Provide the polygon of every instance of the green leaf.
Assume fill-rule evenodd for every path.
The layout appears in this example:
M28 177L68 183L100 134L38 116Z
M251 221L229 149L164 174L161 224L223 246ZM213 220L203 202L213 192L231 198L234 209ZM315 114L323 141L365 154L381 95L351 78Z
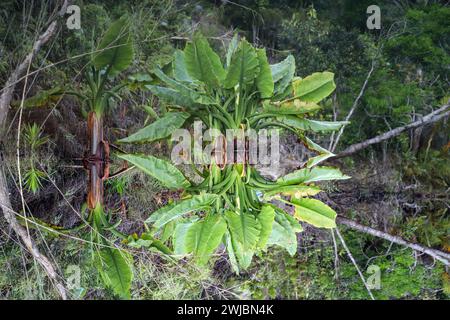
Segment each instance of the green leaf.
M97 48L97 52L94 56L93 61L94 66L98 69L101 69L107 67L109 70L109 75L113 76L116 75L127 68L131 64L133 57L133 48L129 28L129 22L127 17L122 17L111 25L102 38Z
M284 212L277 208L275 212L275 220L273 224L272 232L267 242L267 245L276 245L285 248L292 257L297 251L297 238L296 233L302 231L301 225L293 218L288 214Z
M315 195L320 192L321 192L320 188L310 186L296 185L292 185L288 186L281 186L264 192L264 199L266 200L270 200L275 197L280 195L296 197L298 198L307 196L311 196Z
M271 71L270 66L267 59L265 49L257 49L257 55L259 63L260 71L256 79L256 85L259 91L262 99L269 98L273 95L274 89L274 84Z
M231 63L231 60L238 47L239 43L239 38L238 34L235 34L229 44L226 55L226 68L230 68L229 67Z
M290 84L294 76L295 72L295 60L293 56L289 55L286 59L279 63L270 66L272 74L273 81L275 84L274 93L277 94L283 93Z
M174 51L173 70L173 74L175 79L179 81L192 83L194 80L188 73L186 66L185 59L185 55L183 51L178 49Z
M232 270L237 274L240 272L238 263L237 259L233 246L231 235L229 231L227 231L225 235L226 246L227 252Z
M295 206L295 217L300 220L308 223L316 227L323 228L336 228L335 218L336 220L336 212L331 208L322 202L315 199L302 198L300 199L291 199L291 201Z
M248 213L244 213L238 214L228 210L225 215L230 233L234 251L240 266L245 270L250 264L259 239L260 230L261 226L254 216Z
M350 123L346 121L332 121L332 122L312 120L298 117L285 115L278 117L279 121L289 126L305 131L321 132L326 131L334 131L340 129L344 125Z
M272 226L274 221L275 215L275 211L273 207L268 205L264 205L261 210L259 214L257 215L257 219L260 223L261 227L258 244L257 245L258 248L265 249L268 240L270 235L272 232Z
M318 155L313 157L308 160L307 164L307 168L310 168L327 159L334 156L334 154L326 149L315 143L313 141L306 137L304 137L305 145L306 143L307 148L318 153Z
M46 177L45 173L33 167L30 170L25 173L24 178L24 183L29 192L35 193L39 191L39 190L42 186L42 181L40 181Z
M214 104L215 100L203 93L195 91L184 84L173 79L166 75L163 71L156 67L153 72L159 79L188 99L188 102L193 101L200 104ZM180 104L183 105L185 104Z
M299 79L293 82L293 86L294 92L294 96L299 98L303 101L313 102L315 103L319 102L328 96L333 92L336 87L334 80L334 74L330 72L318 72L311 75L303 79Z
M126 154L118 154L118 157L131 163L144 172L149 175L161 182L165 186L169 188L174 189L188 188L191 184L177 168L167 161L148 155Z
M139 249L143 247L147 248L151 247L155 239L149 234L144 232L140 235L142 236L137 236L137 234L133 234L128 236L126 240L124 240L124 243L131 247Z
M208 261L211 255L217 248L221 242L224 235L227 229L227 224L221 215L217 214L209 214L204 220L200 220L196 222L188 229L185 240L186 242L186 252L192 252L196 258L198 264L205 265Z
M129 254L121 250L114 248L105 247L99 250L99 258L100 262L99 269L100 273L105 284L113 290L113 292L122 298L129 299L130 297L130 290L133 277L131 264L132 258Z
M315 167L311 169L305 168L297 170L282 177L277 180L277 184L282 185L288 185L304 183L308 183L327 180L338 180L349 179L350 177L342 173L339 169L325 166Z
M204 37L197 35L192 42L189 42L184 49L186 68L190 76L205 83L206 84L212 87L219 87L225 77L225 71L218 55L213 51L208 42Z
M279 114L285 114L287 115L292 114L301 115L299 114L312 113L317 111L322 108L318 104L309 102L301 101L298 99L290 99L285 101L277 102L269 102L263 103L264 110L267 112Z
M190 221L190 222L183 223L179 223L177 224L174 232L173 239L174 254L179 255L184 255L188 253L186 249L186 236L187 232L192 225L193 225L194 221Z
M168 112L164 117L160 118L151 124L141 129L135 133L123 139L121 139L117 142L124 143L136 143L151 142L165 138L171 135L175 130L180 128L184 123L187 118L189 118L190 114L185 112Z
M254 48L245 40L241 40L238 48L233 57L224 82L224 87L228 89L232 88L238 84L242 87L252 84L260 71L258 57L256 52Z
M129 246L135 248L142 248L144 247L150 250L157 251L164 254L169 255L174 254L171 249L164 245L163 241L154 237L151 231L143 233L139 236L135 233L127 237L123 242Z
M158 119L159 117L158 115L153 108L149 105L142 105L142 106L144 110L150 118Z
M196 104L188 93L188 95L184 95L178 91L174 89L163 87L151 85L145 85L145 88L150 89L151 93L155 95L166 102L170 104L175 105L187 107L192 107Z
M207 210L210 206L218 197L218 195L214 194L203 193L205 194L195 195L190 198L165 206L159 209L152 214L146 221L148 223L154 222L154 226L157 228L161 228L163 226L167 223L183 215L191 212L203 210Z

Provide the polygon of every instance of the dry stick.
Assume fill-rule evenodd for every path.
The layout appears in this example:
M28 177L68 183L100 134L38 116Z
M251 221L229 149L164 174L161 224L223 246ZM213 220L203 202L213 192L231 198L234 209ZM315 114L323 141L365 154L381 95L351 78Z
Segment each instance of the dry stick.
M450 115L450 110L448 111L450 101L445 105L425 116L421 119L404 126L395 128L389 131L370 139L364 141L359 143L354 144L350 146L340 153L333 158L339 158L346 157L355 153L373 144L376 144L399 135L406 130L412 129L429 124L436 122Z
M18 222L16 218L15 213L11 208L12 208L9 197L8 189L3 166L1 166L0 171L0 206L3 212L4 217L10 226L21 239L27 249L32 255L37 262L41 265L46 272L49 278L53 281L58 292L62 299L66 299L67 297L66 290L62 282L60 281L53 265L47 257L40 252L27 232Z
M377 230L367 226L362 225L352 220L342 217L337 216L336 222L358 231L378 237L389 241L412 249L426 254L441 262L447 266L450 266L450 254L434 249L429 248L418 244L409 242L405 240L400 237L391 235L387 233Z
M334 252L335 257L334 260L335 274L334 278L337 279L338 279L339 273L339 260L337 244L333 229L331 229L331 233L333 242Z
M352 106L349 112L345 118L345 121L349 121L357 107L359 102L363 95L366 89L369 80L375 68L375 62L376 61L372 60L371 67L369 71L357 97L354 101ZM336 148L343 133L345 126L341 127L337 135L333 145L330 152L334 152Z
M58 275L53 265L47 257L41 253L27 232L18 222L11 205L6 178L3 166L3 160L0 158L0 206L6 220L11 227L20 238L25 246L35 259L43 268L52 282L54 283L59 294L62 299L67 299L67 291L62 282L58 279ZM48 27L44 33L40 35L34 43L31 51L12 73L5 84L5 88L0 96L0 129L3 133L10 104L15 87L15 85L20 77L27 69L36 54L44 44L46 44L56 31L58 21L54 20ZM59 15L64 15L68 4L67 0L65 0L60 11Z
M372 300L376 300L375 299L361 271L352 255L345 242L338 228L336 226L335 230L341 242L349 257L356 269L358 273Z

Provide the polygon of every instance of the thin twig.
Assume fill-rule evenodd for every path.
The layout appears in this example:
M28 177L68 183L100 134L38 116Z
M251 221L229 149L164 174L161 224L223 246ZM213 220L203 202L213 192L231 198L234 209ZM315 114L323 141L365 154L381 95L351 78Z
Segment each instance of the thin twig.
M349 257L356 269L358 273L372 300L376 300L375 299L361 271L352 255L345 242L338 228L336 226L335 230L341 242Z
M339 276L339 259L337 243L333 230L331 230L332 239L333 241L334 253L335 257L334 262L335 273L334 278L337 280Z
M349 121L357 107L365 91L370 78L375 68L375 61L373 60L371 64L371 67L367 75L358 95L354 101L352 106L349 112L345 117L345 121ZM337 135L333 145L330 152L334 152L337 146L345 128L345 126L342 126L339 131Z

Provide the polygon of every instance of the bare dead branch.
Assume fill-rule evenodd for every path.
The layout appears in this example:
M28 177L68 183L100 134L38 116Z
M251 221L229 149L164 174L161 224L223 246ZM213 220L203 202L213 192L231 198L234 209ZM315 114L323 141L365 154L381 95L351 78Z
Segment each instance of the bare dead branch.
M357 107L365 91L370 78L375 68L375 61L373 60L371 64L371 67L367 75L358 95L354 101L352 106L349 112L345 117L345 121L349 121ZM334 152L337 146L345 128L345 126L342 126L339 131L337 135L333 145L331 148L331 152Z
M340 153L333 158L339 158L346 157L355 153L373 144L376 144L394 137L398 135L407 130L412 129L440 121L440 120L449 116L450 115L449 106L450 100L447 104L434 111L420 119L407 125L400 127L395 128L389 131L370 139L364 141L359 143L354 144L350 146Z
M336 220L338 224L344 225L352 229L380 238L384 239L389 241L412 249L426 254L443 263L444 265L449 266L450 264L450 254L438 250L423 246L419 244L409 242L400 237L389 234L372 228L367 226L362 225L352 220L342 217L338 216Z
M355 267L368 293L372 300L375 300L370 288L367 283L362 273L351 252L347 246L345 241L340 232L338 228L336 227L335 229L336 233L348 255L351 261Z

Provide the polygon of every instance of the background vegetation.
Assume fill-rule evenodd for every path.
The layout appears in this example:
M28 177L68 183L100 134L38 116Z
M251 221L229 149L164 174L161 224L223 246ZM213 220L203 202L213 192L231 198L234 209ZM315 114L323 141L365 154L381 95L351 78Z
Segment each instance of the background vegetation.
M82 88L82 73L98 40L112 22L125 14L129 14L135 54L132 66L115 81L127 82L120 101L112 105L105 122L106 135L110 141L122 138L164 112L165 105L140 88L148 79L148 71L169 62L175 49L181 49L195 31L201 31L224 57L224 47L236 32L258 47L266 47L270 63L281 61L290 53L295 57L297 72L302 77L317 71L330 71L335 74L336 90L319 117L324 120L344 120L367 78L367 87L335 151L416 120L447 102L449 98L450 36L450 6L443 1L299 1L281 0L191 1L171 0L105 1L72 1L81 7L81 30L69 30L64 26L34 60L31 70L41 70L29 77L22 122L27 125L20 151L22 171L26 173L24 196L27 205L26 212L42 223L69 229L78 225L86 193L86 174L79 162L85 149L86 113L75 98L61 94L67 88ZM325 185L328 195L324 200L340 214L407 240L449 252L449 125L445 120L400 135L332 163L353 179ZM214 263L200 269L188 260L173 261L146 249L136 249L131 297L135 299L259 299L263 298L296 299L368 299L368 294L345 250L328 230L306 228L299 236L299 251L293 258L281 249L273 248L263 255L257 256L248 270L238 275L234 275L223 247L215 256ZM382 287L371 291L377 299L448 299L450 294L449 274L444 265L427 256L377 238L339 227L348 247L366 278L370 276L366 269L371 265L380 266ZM2 85L17 64L21 62L59 4L52 1L3 0L0 6L0 77ZM141 234L147 214L180 196L140 173L134 172L106 183L106 204L116 219L122 219L121 232ZM42 270L24 249L3 218L0 219L0 298L12 299L35 298L42 299L55 298L56 294ZM115 297L99 278L82 235L66 237L42 228L30 228L30 232L40 248L52 259L61 274L69 276L73 265L81 267L80 287L71 287L71 298L110 299ZM18 107L23 86L21 82L16 90L9 114L9 127L1 142L13 207L22 208L15 161ZM382 30L367 30L367 6L375 3L381 7ZM297 161L294 137L285 136L286 169ZM157 156L167 156L171 146L161 143L140 147L143 152ZM317 135L314 139L333 148L337 136Z

